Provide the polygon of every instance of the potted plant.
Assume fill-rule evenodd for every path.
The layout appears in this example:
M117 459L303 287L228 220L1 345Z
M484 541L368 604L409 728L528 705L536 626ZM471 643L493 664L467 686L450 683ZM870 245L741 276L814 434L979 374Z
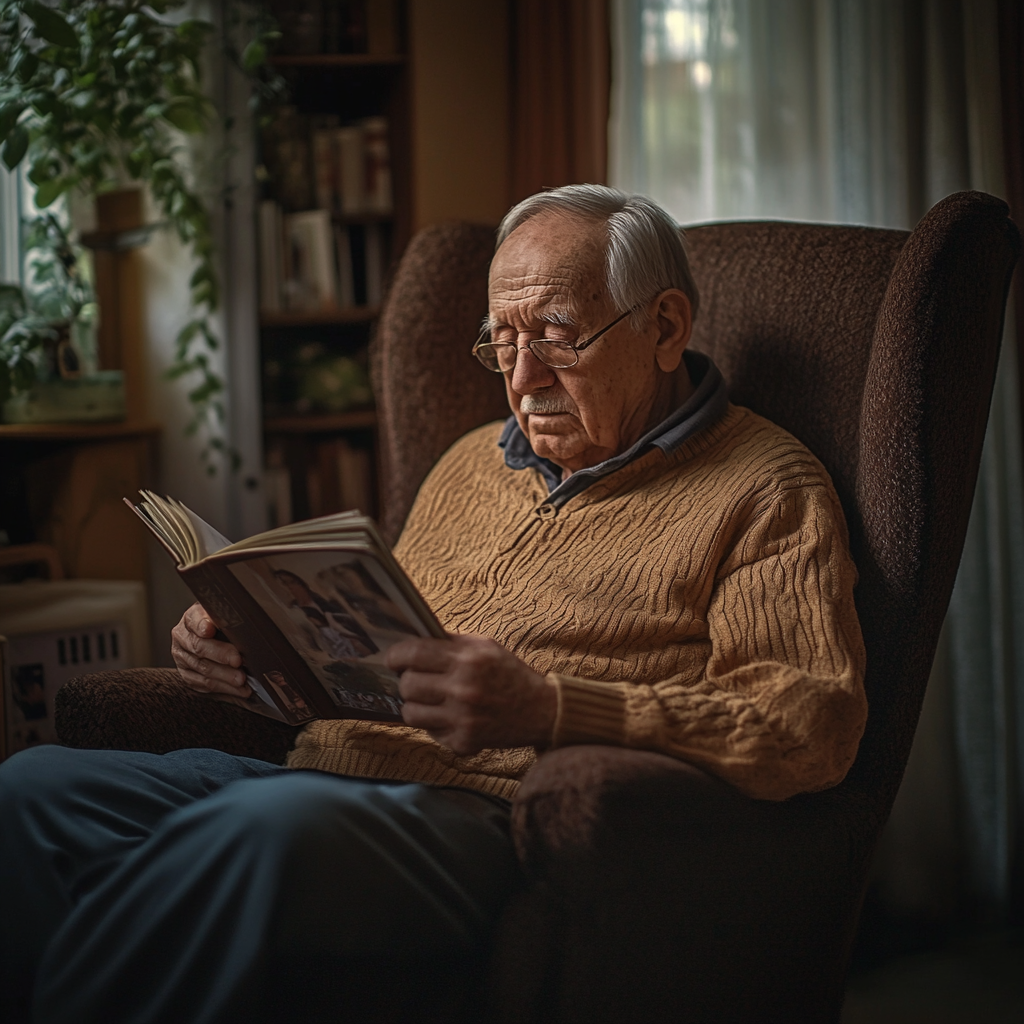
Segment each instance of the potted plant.
M189 430L204 429L209 437L204 456L224 447L220 436L223 384L211 366L210 352L219 345L209 323L219 298L210 216L193 183L183 136L206 132L215 113L201 84L202 57L214 26L197 18L177 16L186 0L0 0L0 157L11 171L26 162L36 206L44 211L72 189L95 195L129 179L146 184L163 218L193 254L196 266L190 280L192 315L179 334L171 377L188 379L194 415ZM267 66L267 44L277 34L261 5L233 3L227 7L225 47L229 58L252 80L254 108L280 96L282 84ZM14 370L14 386L24 379L24 368Z
M25 288L0 284L0 408L5 422L76 422L123 418L126 405L121 371L97 371L95 365L95 325L97 309L86 260L82 260L82 250L71 243L64 223L50 212L37 218L26 240L31 255L29 280Z

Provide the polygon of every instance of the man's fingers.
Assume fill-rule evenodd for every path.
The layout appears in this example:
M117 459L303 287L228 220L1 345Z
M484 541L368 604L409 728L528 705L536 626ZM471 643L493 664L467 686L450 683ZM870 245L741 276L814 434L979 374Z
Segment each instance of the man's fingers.
M225 693L246 698L251 692L249 686L244 682L245 676L239 673L243 685L239 685L223 680L215 679L179 664L178 668L179 674L183 680L190 688L204 693L215 692Z
M440 737L447 734L452 727L451 715L449 711L439 706L406 701L403 706L402 711L403 722L412 727L422 729L430 733L435 740L442 742Z
M241 665L242 659L236 647L229 643L217 640L207 639L194 639L190 647L191 652L199 657L221 664L237 668Z
M389 648L385 655L385 662L389 668L400 673L410 670L422 672L444 672L450 668L455 652L454 644L449 640L430 638L416 638L402 641Z
M195 603L187 609L183 618L186 625L190 631L201 637L214 637L217 628L201 604Z
M404 701L427 705L439 705L444 703L446 696L442 677L432 673L428 673L412 670L407 670L402 673L399 684L399 690Z
M179 647L172 651L172 656L181 671L187 670L199 677L211 682L221 682L237 689L245 685L245 674L240 670L196 655L186 649Z

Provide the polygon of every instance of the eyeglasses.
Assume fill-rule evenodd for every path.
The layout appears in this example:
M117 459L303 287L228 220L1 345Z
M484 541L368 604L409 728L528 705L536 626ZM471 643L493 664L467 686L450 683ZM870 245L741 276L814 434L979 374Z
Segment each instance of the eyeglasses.
M634 311L635 307L622 314L587 340L574 343L562 340L541 338L528 342L526 346L544 364L554 368L564 368L574 366L579 361L579 353L596 341ZM514 369L520 348L514 342L489 342L489 331L485 329L471 351L485 368L494 372L507 373Z

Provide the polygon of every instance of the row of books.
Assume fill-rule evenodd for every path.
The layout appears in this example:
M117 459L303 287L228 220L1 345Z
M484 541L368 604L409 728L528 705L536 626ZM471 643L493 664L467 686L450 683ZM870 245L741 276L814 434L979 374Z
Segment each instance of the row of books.
M351 443L346 438L332 438L319 443L305 469L304 486L309 518L355 509L372 516L376 510L373 489L372 456L370 451ZM295 509L292 468L288 465L283 445L272 445L267 452L264 480L271 528L289 524L307 510Z
M323 311L361 305L378 306L382 300L388 257L388 225L372 222L360 225L347 225L334 222L328 210L322 208L286 215L274 200L264 200L259 206L260 306L262 313L278 313L285 311Z
M275 197L288 213L318 207L344 217L388 216L392 213L393 197L388 120L381 116L369 117L343 126L335 115L303 115L294 106L283 106L264 130L262 138L262 172Z
M344 216L391 215L393 205L388 121L382 117L370 117L354 124L341 127L315 127L312 132L312 162L316 205Z
M269 8L281 34L281 52L287 54L347 53L390 54L398 48L398 13L395 0L269 0Z

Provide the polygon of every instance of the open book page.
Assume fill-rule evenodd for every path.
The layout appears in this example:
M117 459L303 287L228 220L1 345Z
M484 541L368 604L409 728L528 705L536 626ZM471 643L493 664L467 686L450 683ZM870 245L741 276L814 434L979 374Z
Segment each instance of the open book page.
M333 704L340 708L400 715L398 676L384 665L384 652L394 643L412 636L435 636L436 626L422 620L376 559L367 553L321 550L279 551L228 563L228 568L301 656ZM273 686L290 710L297 696L280 673L269 673L265 683Z
M223 549L231 545L231 542L182 503L175 501L175 505L186 516L191 527L196 544L198 560Z
M210 696L223 702L230 703L281 722L288 723L288 719L283 715L268 692L265 684L249 673L246 678L251 690L249 698L242 698L234 695L221 693L211 693ZM316 717L314 713L310 712L308 718L311 719Z
M188 564L191 560L193 552L189 534L183 529L176 512L157 496L145 491L140 491L144 499L138 507L125 499L126 504L143 520L175 557L179 565Z

